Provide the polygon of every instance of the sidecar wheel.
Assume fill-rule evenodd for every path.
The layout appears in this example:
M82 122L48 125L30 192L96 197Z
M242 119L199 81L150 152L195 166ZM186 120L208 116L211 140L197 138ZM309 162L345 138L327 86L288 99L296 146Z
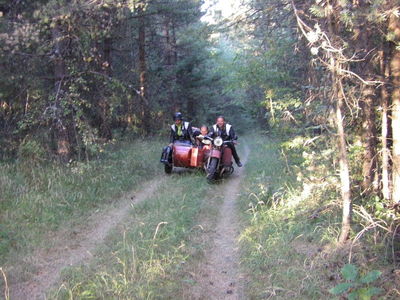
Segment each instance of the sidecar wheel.
M164 166L164 170L166 174L170 174L172 173L172 169L173 169L172 165L166 164Z

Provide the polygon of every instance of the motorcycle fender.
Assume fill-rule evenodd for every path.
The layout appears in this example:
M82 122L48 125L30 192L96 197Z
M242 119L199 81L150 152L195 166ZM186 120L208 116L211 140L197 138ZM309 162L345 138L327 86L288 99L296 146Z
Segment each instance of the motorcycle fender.
M210 157L215 158L216 158L220 159L221 157L221 152L220 150L212 149L210 152Z
M229 147L225 147L222 154L222 161L224 166L229 168L230 167L232 166L232 152L230 148Z

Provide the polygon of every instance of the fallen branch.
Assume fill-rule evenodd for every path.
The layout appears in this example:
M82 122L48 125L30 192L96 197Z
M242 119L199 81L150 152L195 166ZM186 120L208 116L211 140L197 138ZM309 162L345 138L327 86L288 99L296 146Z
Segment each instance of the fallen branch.
M4 294L5 300L9 300L10 299L9 290L7 279L5 272L4 273L3 268L0 268L0 272L1 272L5 283L5 287Z
M314 219L318 218L321 213L324 212L329 209L335 206L335 203L332 203L328 204L317 209L312 212L312 214L307 218L310 219Z

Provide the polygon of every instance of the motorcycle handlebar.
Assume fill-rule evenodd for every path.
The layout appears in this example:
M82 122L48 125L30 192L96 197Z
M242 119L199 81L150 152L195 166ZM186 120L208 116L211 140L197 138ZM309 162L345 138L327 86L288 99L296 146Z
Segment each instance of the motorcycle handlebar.
M235 140L226 140L228 141L223 141L224 144L228 143L232 143L236 144L238 142ZM202 138L208 140L213 141L214 139L208 136L205 136Z

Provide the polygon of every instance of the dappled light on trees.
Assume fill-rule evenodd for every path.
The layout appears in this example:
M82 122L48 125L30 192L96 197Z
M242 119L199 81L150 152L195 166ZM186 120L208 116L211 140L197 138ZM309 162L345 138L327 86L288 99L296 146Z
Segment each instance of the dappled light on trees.
M282 134L305 134L312 141L325 139L327 149L333 147L332 163L341 182L340 187L343 212L342 231L338 238L342 244L351 237L352 207L353 199L363 199L367 205L373 199L381 198L378 205L387 206L389 215L393 204L397 202L398 176L396 164L397 144L396 106L398 96L396 90L396 58L398 54L397 24L399 20L398 9L392 1L322 1L270 0L263 3L256 1L246 1L247 12L230 20L227 26L235 31L236 39L240 41L236 48L242 50L238 56L239 84L246 90L247 104L264 127ZM250 32L252 37L246 40L243 35Z

